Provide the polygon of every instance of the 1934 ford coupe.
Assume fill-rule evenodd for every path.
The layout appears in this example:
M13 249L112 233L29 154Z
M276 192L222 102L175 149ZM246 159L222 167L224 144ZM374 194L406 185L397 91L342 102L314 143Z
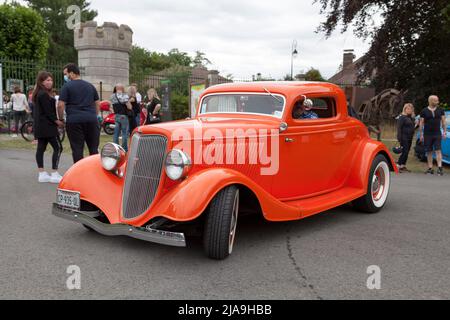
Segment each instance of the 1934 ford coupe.
M109 236L124 235L143 240L173 246L186 246L183 227L194 222L202 224L204 249L207 256L214 259L224 259L232 253L239 212L255 212L272 222L302 219L351 202L353 207L363 212L376 213L384 207L389 194L392 171L399 172L386 147L370 138L367 128L359 121L349 116L345 95L340 88L332 84L307 82L256 82L252 83L227 84L210 87L201 95L195 118L140 127L133 133L129 152L125 153L120 146L110 143L103 147L100 155L89 157L77 163L65 175L58 188L57 201L53 205L53 212L56 216L80 223L90 229Z

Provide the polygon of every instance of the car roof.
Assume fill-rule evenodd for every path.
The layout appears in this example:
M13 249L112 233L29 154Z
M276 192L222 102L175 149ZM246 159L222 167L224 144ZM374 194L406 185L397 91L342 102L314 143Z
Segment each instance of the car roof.
M204 95L208 94L226 92L256 92L267 93L266 89L272 93L284 94L286 95L295 94L303 94L307 93L311 94L316 93L327 93L336 92L341 89L336 85L330 83L322 82L292 81L258 81L254 82L245 82L221 84L212 86L205 90Z

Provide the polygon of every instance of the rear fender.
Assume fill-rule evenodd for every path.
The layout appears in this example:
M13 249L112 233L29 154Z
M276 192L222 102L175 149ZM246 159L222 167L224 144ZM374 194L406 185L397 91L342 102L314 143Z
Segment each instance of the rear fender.
M380 154L384 155L388 160L391 171L398 173L398 169L393 158L387 148L383 143L369 139L366 139L361 142L356 158L354 162L354 166L351 172L348 185L352 187L359 188L367 191L369 180L370 170L372 166L374 160L377 155Z

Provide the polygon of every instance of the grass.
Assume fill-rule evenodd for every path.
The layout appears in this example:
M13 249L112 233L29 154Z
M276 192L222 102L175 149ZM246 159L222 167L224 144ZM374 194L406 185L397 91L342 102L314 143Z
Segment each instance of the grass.
M32 150L36 150L37 146L31 143L24 140L20 135L16 138L13 138L7 134L0 134L0 149L11 149ZM100 137L100 146L102 146L108 142L112 142L114 137L103 134ZM63 153L71 154L71 150L69 142L67 136L66 136L63 142ZM89 155L87 147L85 148L85 155ZM51 148L49 145L46 149Z
M36 146L26 141L20 136L17 138L12 138L7 134L0 134L0 149L15 149L32 150L36 150ZM396 129L394 125L385 125L382 129L382 141L387 147L391 153L392 148L397 145L396 133ZM426 169L426 164L421 162L415 157L414 152L414 148L415 142L414 140L413 145L408 162L407 167L412 171L418 173L423 173ZM112 142L112 136L102 134L100 140L100 146L102 146L108 142ZM64 153L71 154L71 150L67 136L63 142ZM397 161L399 156L393 154L394 159ZM85 149L86 156L88 153L87 149ZM374 140L377 137L373 136Z
M392 152L392 147L398 146L397 137L397 127L393 124L386 124L382 126L382 135L381 137L382 141L386 146L394 159L398 162L400 155L397 155ZM420 162L415 155L414 149L416 141L416 139L414 138L407 165L407 168L413 172L418 173L423 173L427 167L426 163ZM376 139L376 135L372 135L372 139Z

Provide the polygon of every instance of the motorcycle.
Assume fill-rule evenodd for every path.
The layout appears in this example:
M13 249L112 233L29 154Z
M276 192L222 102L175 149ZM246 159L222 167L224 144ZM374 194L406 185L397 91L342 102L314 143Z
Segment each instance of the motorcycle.
M115 124L115 115L114 113L110 113L104 117L102 123L102 127L105 133L109 135L113 135L114 134ZM146 119L145 111L141 111L140 119L140 123L139 126L143 125L145 123ZM145 110L145 107L144 109L141 110Z
M109 135L113 135L114 134L115 124L115 115L114 113L110 113L103 119L102 126L105 133Z

